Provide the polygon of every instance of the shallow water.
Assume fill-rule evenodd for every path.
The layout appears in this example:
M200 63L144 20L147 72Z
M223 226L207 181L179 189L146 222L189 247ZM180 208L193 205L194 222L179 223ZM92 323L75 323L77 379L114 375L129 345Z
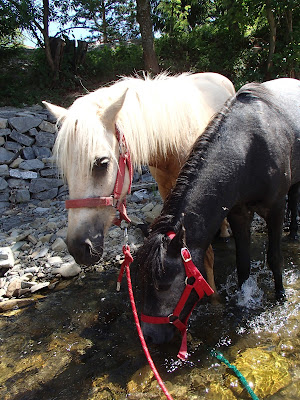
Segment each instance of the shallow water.
M74 280L67 286L36 300L33 306L0 315L0 398L4 400L58 400L160 399L164 397L150 371L141 348L132 318L125 280L121 292L117 293L115 288L118 271L114 265L109 270L100 273L94 272ZM283 244L285 259L284 282L288 299L282 304L275 303L272 276L265 264L266 244L264 235L255 236L252 251L252 275L242 291L237 292L234 266L234 245L219 243L214 244L216 260L216 280L225 304L215 306L205 303L199 304L192 316L189 331L189 345L190 356L187 362L179 361L176 357L180 343L179 337L172 343L162 347L151 347L150 351L157 367L175 400L180 399L208 399L215 400L246 399L250 398L235 377L226 366L211 355L210 348L218 350L243 373L260 399L285 400L299 399L300 387L300 375L299 300L300 282L299 278L300 254L299 244Z

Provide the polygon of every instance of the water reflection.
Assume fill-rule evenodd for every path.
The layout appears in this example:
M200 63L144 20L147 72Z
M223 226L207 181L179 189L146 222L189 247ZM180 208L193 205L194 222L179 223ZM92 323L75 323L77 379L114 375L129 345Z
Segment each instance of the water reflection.
M6 400L38 400L146 399L160 399L164 398L147 364L136 334L125 284L120 294L115 291L117 269L113 266L104 273L92 273L75 280L68 286L37 300L35 304L21 311L1 315L0 324L0 398ZM265 237L255 238L253 245L253 255L252 276L241 292L237 294L232 244L215 244L217 284L225 301L219 307L202 302L193 313L189 331L189 342L190 358L186 363L176 359L180 338L167 346L150 348L153 358L174 399L249 399L238 382L220 362L211 356L209 349L216 348L240 368L261 398L290 400L299 398L299 330L298 326L299 312L299 267L300 261L299 244L284 244L286 264L284 275L287 299L282 305L274 301L273 281L271 274L265 265Z

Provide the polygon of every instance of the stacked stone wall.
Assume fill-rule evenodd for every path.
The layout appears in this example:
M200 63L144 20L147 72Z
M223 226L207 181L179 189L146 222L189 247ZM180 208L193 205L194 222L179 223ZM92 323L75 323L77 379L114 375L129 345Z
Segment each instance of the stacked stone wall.
M63 182L59 177L57 169L53 161L52 150L55 141L56 133L56 122L51 114L41 106L38 105L24 109L0 108L0 209L6 208L14 204L25 203L64 197L67 193L67 189Z

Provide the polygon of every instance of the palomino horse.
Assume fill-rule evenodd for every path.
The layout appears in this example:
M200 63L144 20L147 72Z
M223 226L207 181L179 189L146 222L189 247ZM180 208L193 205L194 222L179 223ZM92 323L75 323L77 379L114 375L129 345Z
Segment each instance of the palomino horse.
M250 225L255 211L266 220L268 232L267 262L273 273L276 298L284 297L282 278L283 259L280 245L285 211L286 196L288 192L292 218L290 230L292 238L297 235L297 198L300 186L300 82L294 79L284 78L260 84L249 84L242 87L210 124L195 144L186 163L182 168L174 188L164 204L161 215L152 226L150 236L136 255L138 263L143 267L144 283L144 305L142 317L144 335L157 344L172 339L175 325L185 336L188 318L194 306L205 294L209 295L213 292L205 280L204 255L219 227L222 220L227 216L232 230L236 245L236 261L239 287L248 279L250 272Z
M214 114L219 111L227 99L235 93L232 83L224 76L214 73L201 73L199 74L184 74L174 77L163 74L155 78L124 78L108 87L104 87L76 100L68 110L60 107L45 103L61 125L55 145L54 151L63 175L66 179L69 187L70 201L66 204L69 208L67 241L68 249L79 264L91 265L99 261L103 251L103 236L113 222L116 204L123 217L127 218L123 200L130 186L130 172L129 151L133 167L148 165L152 174L157 182L160 194L164 200L175 182L181 167L194 141L203 131ZM121 179L118 173L122 168Z

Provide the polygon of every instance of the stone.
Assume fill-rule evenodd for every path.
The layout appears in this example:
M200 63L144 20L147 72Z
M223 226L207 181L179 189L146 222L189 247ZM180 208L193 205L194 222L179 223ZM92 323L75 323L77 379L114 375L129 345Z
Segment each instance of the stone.
M56 133L56 125L51 123L52 122L44 121L39 125L40 130L43 131L48 132L53 134Z
M47 132L42 132L41 130L36 136L36 145L41 147L52 148L54 145L55 139L55 135L51 133Z
M46 158L50 158L52 155L50 148L44 147L32 146L32 148L36 157L40 159Z
M45 257L49 250L49 248L47 247L43 247L41 250L37 251L36 251L30 256L34 259L42 258Z
M40 283L34 284L30 289L31 293L35 293L37 291L47 288L50 284L50 282L42 282Z
M6 296L10 298L13 297L19 297L20 291L21 290L22 282L20 278L14 278L9 284L7 288L6 295Z
M0 164L9 164L17 157L15 153L9 151L2 147L0 147Z
M73 277L77 275L81 272L81 269L79 265L74 261L75 262L66 263L61 266L58 268L53 268L52 271L54 274L58 274L65 278L68 278Z
M24 179L17 179L11 178L13 179L8 179L7 182L10 188L14 189L21 188L19 189L25 188L29 185L28 184Z
M10 176L14 178L25 179L34 179L38 178L38 176L37 172L31 171L22 171L18 169L10 169L9 172Z
M5 143L5 138L0 136L0 146L3 146Z
M1 312L8 311L17 307L19 308L22 307L29 305L35 302L36 300L32 298L25 298L23 299L13 299L0 302L0 310Z
M15 130L10 134L10 138L23 145L27 146L31 146L34 142L34 138L31 138L31 137L24 134L16 131Z
M0 178L0 191L1 191L5 190L8 186L8 184L6 180L1 177Z
M0 166L0 176L3 177L8 177L9 175L9 173L8 166L5 164L1 165Z
M259 398L263 399L273 395L281 389L287 386L291 381L291 376L289 370L289 360L273 351L268 351L264 348L257 348L249 348L238 355L234 364L244 376L248 382L252 382L254 391ZM225 383L237 397L239 397L244 388L238 383L238 377L229 374Z
M8 192L2 193L0 191L0 201L1 203L6 202L9 201L9 196L10 196ZM4 207L5 203L3 205Z
M54 242L51 247L52 250L58 252L62 251L67 249L67 245L66 244L62 238L58 237Z
M32 159L24 161L19 165L19 168L24 170L31 171L39 170L43 168L44 168L44 163L41 161L37 159Z
M10 169L11 168L18 168L20 164L23 160L21 157L16 158L12 163L9 164ZM8 175L9 177L9 172Z
M41 176L47 178L54 177L52 178L58 177L59 174L57 168L46 168L42 170L41 169L40 174Z
M59 256L54 256L52 257L51 257L47 260L50 265L51 266L55 266L59 265L60 266L63 262L62 258Z
M8 120L4 118L0 118L0 129L4 129L6 128L8 124Z
M10 247L4 247L0 248L0 268L13 268L14 264L14 258L13 253Z
M9 136L11 134L11 130L8 128L4 129L0 129L0 137L7 136Z
M53 199L57 196L58 190L58 188L54 188L52 189L37 193L34 193L32 197L34 199L42 200Z
M153 209L154 205L153 203L149 203L145 205L141 210L144 214L145 213L151 211Z
M31 160L36 158L35 152L34 151L32 147L24 147L22 151L24 159L27 160Z
M62 182L60 179L53 179L43 178L39 178L34 180L30 183L29 189L31 193L37 193L52 189L61 186Z
M18 203L25 203L30 201L30 193L28 189L20 189L16 191L15 197L15 201Z
M6 150L11 151L13 151L15 153L19 152L22 148L22 145L19 143L11 141L6 141L4 146Z
M42 120L43 119L31 116L19 116L17 117L13 117L8 120L9 124L21 134L26 132L35 127L37 127L41 124Z
M131 379L128 383L127 385L127 389L130 394L145 392L148 387L149 389L149 387L151 383L154 378L154 374L150 367L151 366L146 365L135 372Z
M29 135L34 137L38 134L38 130L35 128L31 128L31 130L30 128L28 132L29 134Z

